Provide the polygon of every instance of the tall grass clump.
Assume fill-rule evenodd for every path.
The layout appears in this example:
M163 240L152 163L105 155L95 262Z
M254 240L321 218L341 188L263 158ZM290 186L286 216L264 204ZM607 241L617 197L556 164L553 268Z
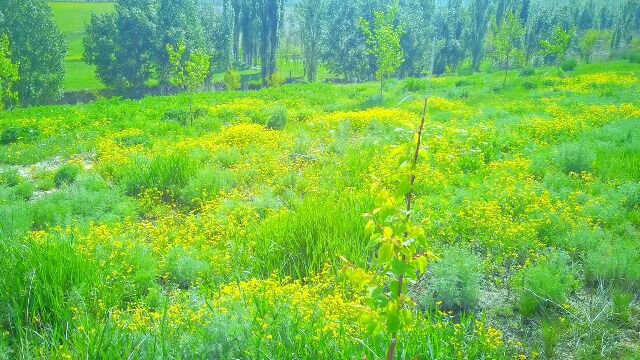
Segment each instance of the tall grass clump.
M339 262L340 257L350 259L366 266L372 251L368 247L368 239L362 230L366 223L362 217L362 213L371 206L370 198L345 193L339 195L309 196L297 209L280 211L269 217L260 225L252 236L256 243L254 267L262 274L268 275L275 271L285 275L301 278L321 270L325 263L334 264Z
M161 155L153 159L139 158L132 165L122 169L117 173L118 182L124 189L127 194L132 195L139 195L146 189L156 189L161 191L170 197L179 193L182 188L186 186L191 178L196 174L198 163L185 154L172 154L170 155Z

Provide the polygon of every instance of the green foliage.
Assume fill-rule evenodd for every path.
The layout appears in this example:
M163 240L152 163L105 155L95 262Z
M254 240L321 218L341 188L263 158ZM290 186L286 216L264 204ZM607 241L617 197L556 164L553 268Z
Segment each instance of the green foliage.
M481 260L478 256L464 249L456 248L452 248L447 250L440 256L440 260L433 264L428 274L427 282L429 283L430 299L432 301L442 302L442 308L452 310L471 310L478 304L483 276Z
M54 182L56 187L60 187L66 184L71 184L75 181L78 176L82 171L81 165L73 164L69 163L62 166L56 171L54 178Z
M187 54L187 46L182 42L175 48L168 44L166 49L168 54L170 81L173 85L184 89L189 92L194 92L202 86L209 72L210 64L210 56L202 51L197 50Z
M159 42L157 46L159 52L156 56L160 83L165 86L170 83L175 86L184 87L189 91L193 91L191 82L195 82L195 88L201 86L209 72L211 55L204 52L205 46L205 36L203 26L200 20L199 11L200 5L197 0L158 0L156 36Z
M386 77L393 75L400 67L404 61L404 55L401 44L401 40L404 33L404 29L396 24L396 20L399 12L399 2L395 1L387 12L378 11L374 12L374 21L372 25L366 19L361 19L361 27L367 39L368 53L376 58L376 79L381 81L381 93L383 93L383 88L382 83Z
M320 8L323 5L314 0L304 0L297 3L296 12L300 26L300 31L302 52L306 75L309 82L316 82L319 67L322 48L321 39L321 35L324 18L324 9Z
M62 95L62 89L65 72L64 61L67 50L67 45L64 37L54 20L52 10L44 0L7 0L0 3L0 33L8 35L8 42L11 47L11 62L18 65L19 73L18 79L12 74L13 91L16 92L21 103L27 105L45 104L58 100ZM2 77L3 87L6 80ZM9 69L5 68L0 71L6 71ZM0 95L7 96L7 93Z
M569 294L577 285L577 281L573 270L570 266L570 259L565 253L550 253L547 259L537 264L523 270L514 278L514 286L518 289L519 305L519 309L522 315L526 316L530 316L541 310L550 309L558 310L565 302Z
M116 2L115 13L99 14L93 14L86 30L86 36L84 40L84 60L89 64L96 65L96 72L100 80L106 85L118 89L132 89L137 90L142 89L152 77L155 64L155 55L158 49L155 42L157 27L157 2L153 0L132 1L128 0Z
M592 57L598 43L599 41L605 42L604 47L608 47L611 40L611 35L609 32L590 29L584 35L580 41L579 46L580 55L587 64L590 63Z
M554 29L551 39L542 41L540 45L542 49L541 54L544 56L553 56L556 60L558 67L565 61L567 52L572 40L575 35L575 29L567 30L557 25Z
M524 53L522 49L522 43L525 30L519 18L510 11L508 11L502 24L494 24L491 39L491 55L494 60L505 73L503 85L506 85L507 74L507 70L516 65L521 64L524 57Z
M225 86L227 90L239 90L242 86L241 75L238 71L234 69L230 69L230 70L226 72L224 76L224 80Z
M12 61L12 55L8 36L5 34L0 34L0 110L7 108L11 108L13 104L18 101L18 94L15 90L15 87L20 78L18 65Z
M268 119L266 125L268 128L276 130L283 130L287 124L288 118L288 109L283 105L276 105L268 111Z

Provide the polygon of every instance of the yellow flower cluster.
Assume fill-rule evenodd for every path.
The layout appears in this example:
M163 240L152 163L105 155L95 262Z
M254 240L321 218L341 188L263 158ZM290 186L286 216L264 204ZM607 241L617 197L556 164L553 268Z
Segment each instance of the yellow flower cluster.
M568 77L560 80L554 79L556 81L560 81L559 89L579 93L586 93L600 87L609 86L619 88L626 88L640 83L637 77L629 73L622 73L605 72L601 73L588 74L572 77Z
M363 291L350 293L341 286L329 267L325 267L323 271L304 281L286 279L278 279L275 275L265 280L254 279L222 287L215 301L216 307L224 312L233 307L238 303L243 303L253 315L260 318L261 314L257 313L259 309L263 312L265 308L277 311L278 307L290 307L307 324L317 324L316 330L325 335L337 338L342 331L351 336L366 333L371 326L372 322L379 323L379 315L365 304L367 300ZM257 321L266 323L265 318Z

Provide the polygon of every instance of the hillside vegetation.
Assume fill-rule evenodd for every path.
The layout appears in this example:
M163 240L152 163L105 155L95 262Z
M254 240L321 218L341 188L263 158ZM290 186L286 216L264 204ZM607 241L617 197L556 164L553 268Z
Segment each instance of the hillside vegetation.
M26 108L0 113L0 248L0 358L103 359L137 358L384 359L394 321L402 322L395 356L407 359L637 359L640 355L640 232L640 71L636 65L613 62L579 66L575 73L559 76L556 69L544 68L523 74L509 73L505 88L502 73L436 77L430 87L426 80L389 81L384 99L378 95L380 84L335 85L309 84L275 87L259 91L196 94L193 116L187 110L190 96L150 97L137 102L115 98L85 105ZM431 96L416 172L411 221L424 230L424 244L434 256L423 276L407 286L412 305L396 321L380 308L369 291L385 285L376 243L370 241L366 217L397 191L407 170L400 163L402 145L411 143L420 120L425 92Z

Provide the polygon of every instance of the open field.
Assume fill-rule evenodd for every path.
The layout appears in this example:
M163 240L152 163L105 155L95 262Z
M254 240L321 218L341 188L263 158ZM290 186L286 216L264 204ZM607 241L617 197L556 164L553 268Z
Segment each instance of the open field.
M76 3L50 2L49 4L53 10L55 19L61 30L66 36L69 48L66 60L66 65L67 71L65 81L65 91L84 90L92 90L104 88L104 85L95 77L95 67L84 63L82 59L83 51L83 41L85 28L93 13L103 13L113 11L114 7L112 3Z
M395 192L402 174L397 146L412 142L427 85L423 80L389 81L384 99L377 95L379 84L340 85L302 84L251 92L221 92L195 95L195 120L186 112L189 96L151 97L138 102L114 98L86 105L38 107L0 112L0 358L105 359L138 358L383 359L390 336L368 290L378 283L376 249L365 232L367 222L362 215L378 207L377 197L383 191ZM625 62L579 66L575 73L559 76L556 69L545 68L528 77L511 72L505 89L501 73L434 78L417 174L412 221L423 228L429 248L439 258L409 290L415 304L412 318L399 336L397 358L415 359L638 359L640 355L640 104L640 68Z

